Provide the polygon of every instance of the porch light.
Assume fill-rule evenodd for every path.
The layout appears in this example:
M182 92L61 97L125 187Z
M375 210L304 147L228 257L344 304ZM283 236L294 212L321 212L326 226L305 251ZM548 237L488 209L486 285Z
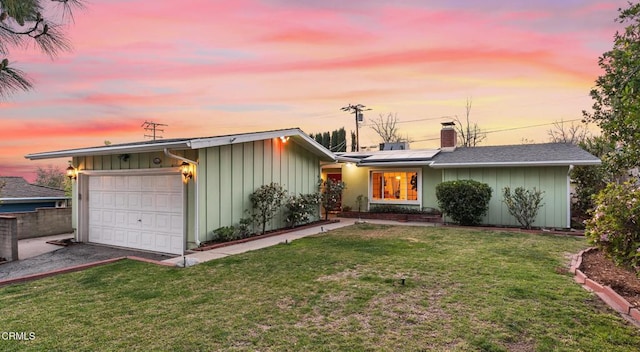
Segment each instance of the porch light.
M190 163L184 162L183 162L180 167L181 172L185 180L187 180L193 178L193 174Z
M66 169L66 175L70 180L74 180L77 179L77 171L72 165L68 165L70 166Z
M289 139L289 137L287 136L281 136L280 139L283 143L286 143Z

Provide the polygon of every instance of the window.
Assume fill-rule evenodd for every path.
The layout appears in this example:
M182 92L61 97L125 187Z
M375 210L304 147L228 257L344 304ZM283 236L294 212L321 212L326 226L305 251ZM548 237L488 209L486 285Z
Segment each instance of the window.
M371 195L372 201L405 201L418 202L418 171L373 171L371 174Z

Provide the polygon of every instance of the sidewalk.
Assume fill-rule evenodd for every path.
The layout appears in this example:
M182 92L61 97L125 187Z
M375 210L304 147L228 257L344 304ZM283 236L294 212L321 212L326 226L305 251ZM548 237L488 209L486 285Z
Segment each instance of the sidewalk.
M210 250L203 251L165 260L162 262L175 264L191 259L191 263L200 263L233 255L276 245L285 241L290 242L297 239L335 229L352 225L355 223L356 219L343 219L341 218L339 222L312 227L300 230L293 231L279 235L227 246Z

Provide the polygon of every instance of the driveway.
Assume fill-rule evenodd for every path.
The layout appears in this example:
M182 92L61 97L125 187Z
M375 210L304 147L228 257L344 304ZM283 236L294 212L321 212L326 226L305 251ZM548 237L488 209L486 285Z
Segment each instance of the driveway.
M0 264L0 280L12 279L35 274L39 274L51 271L104 260L126 256L134 256L161 261L167 259L174 257L174 256L131 250L115 248L91 244L77 243L42 254L25 259L3 264Z

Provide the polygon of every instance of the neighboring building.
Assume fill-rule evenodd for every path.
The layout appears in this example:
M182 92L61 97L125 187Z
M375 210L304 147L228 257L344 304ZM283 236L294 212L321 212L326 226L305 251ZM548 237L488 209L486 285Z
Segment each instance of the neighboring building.
M0 189L0 213L8 213L34 211L38 208L60 208L67 207L71 198L66 196L64 190L31 184L21 177L0 177L0 184L5 183L4 187Z
M250 208L249 195L261 186L273 182L282 185L290 195L315 192L321 173L320 162L335 162L335 155L298 129L280 130L200 138L169 139L30 154L25 157L32 160L58 158L72 158L72 165L76 168L77 176L73 191L73 223L78 241L89 242L168 253L179 254L211 238L211 233L218 228L237 224ZM270 225L269 229L285 227L284 217L282 213Z
M599 159L575 145L558 143L456 148L456 132L451 124L444 124L441 133L441 148L426 150L400 150L342 153L337 155L338 163L323 166L323 176L342 180L347 185L342 198L342 205L356 208L356 196L361 195L368 197L367 209L372 206L386 204L422 209L427 208L437 208L436 187L440 182L459 179L472 179L489 184L493 191L488 213L483 219L483 224L517 226L517 221L508 212L502 197L502 189L507 186L514 188L520 186L530 189L534 187L543 191L544 204L533 226L556 228L570 228L570 186L569 171L575 165L597 165L601 163Z

